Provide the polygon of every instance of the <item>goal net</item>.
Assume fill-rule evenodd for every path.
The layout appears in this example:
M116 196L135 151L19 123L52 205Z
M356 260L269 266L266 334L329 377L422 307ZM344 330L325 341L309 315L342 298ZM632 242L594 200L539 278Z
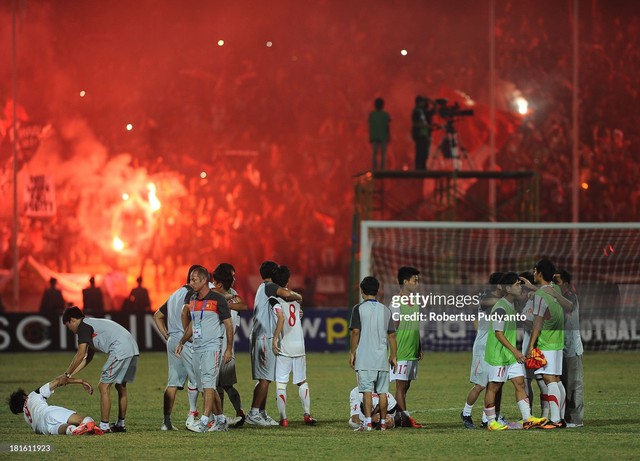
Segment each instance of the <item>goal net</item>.
M640 223L485 223L380 221L362 221L361 226L360 255L360 276L373 275L380 281L385 303L389 304L398 290L397 271L400 266L414 266L420 271L420 293L444 295L476 294L487 289L489 276L493 272L518 272L531 271L535 262L542 258L549 258L558 269L566 269L570 274L579 299L580 329L584 346L586 350L640 349ZM469 350L474 342L476 325L462 317L448 321L447 313L474 313L473 305L440 307L441 317L422 318L423 346L430 350Z

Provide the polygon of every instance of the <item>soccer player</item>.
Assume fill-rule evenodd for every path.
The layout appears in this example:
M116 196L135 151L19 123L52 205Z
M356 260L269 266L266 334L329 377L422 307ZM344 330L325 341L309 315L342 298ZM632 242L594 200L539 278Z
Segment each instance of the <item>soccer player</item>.
M555 277L556 284L561 288L564 297L568 299L573 305L572 311L564 313L565 331L563 358L563 365L561 381L566 391L566 406L565 411L567 428L583 427L584 404L583 373L582 361L583 347L581 337L579 319L579 303L577 295L573 286L571 274L565 270L559 270Z
M209 288L209 273L205 267L197 267L192 271L190 284L196 295L182 311L183 323L187 324L185 331L176 349L176 355L180 356L186 342L191 339L193 343L193 361L198 381L198 390L204 393L204 409L200 420L187 428L194 432L207 432L225 431L229 428L227 421L221 410L219 397L216 391L216 387L221 361L221 339L225 328L227 341L222 359L226 364L231 360L233 345L233 329L228 305L224 297Z
M386 430L386 419L388 411L388 402L386 396L389 386L389 363L393 372L397 371L397 347L395 327L391 317L391 310L376 299L379 288L379 283L377 279L371 276L367 276L361 281L360 285L363 302L357 305L353 309L349 327L351 332L349 364L356 371L359 391L363 393L364 419L361 426L355 431L371 431L372 427L373 393L379 393L380 423L379 430Z
M534 315L533 312L533 299L536 289L534 275L530 272L522 272L519 275L523 287L522 294L517 301L521 306L520 311L526 318L523 326L522 353L526 355L526 349L528 346L533 326ZM531 408L533 408L533 381L537 381L541 410L541 417L548 418L549 414L549 408L547 396L547 387L540 375L536 376L533 369L529 369L525 368L525 389L529 399Z
M350 413L349 426L355 430L360 428L365 418L364 413L363 395L356 386L352 390L349 397L350 403ZM392 394L386 393L388 408L385 424L387 429L395 427L395 420L397 416L397 404ZM379 428L380 418L379 395L376 393L372 393L372 427Z
M390 373L390 381L395 381L396 386L395 393L395 398L401 421L400 427L422 428L423 427L412 418L407 410L406 395L411 385L411 381L417 379L418 362L423 359L423 353L420 336L420 323L419 319L411 321L406 319L412 314L420 311L420 305L406 305L402 304L399 308L400 319L395 322L397 341L397 370ZM418 291L419 276L420 272L415 267L403 266L398 271L397 277L400 288L399 296L407 296Z
M271 281L272 273L279 265L272 261L264 261L260 267L260 274L263 281L256 291L250 337L252 365L252 378L258 381L254 389L251 409L245 420L249 424L263 426L277 426L279 423L266 414L266 402L268 394L269 385L275 378L275 357L272 347L273 332L275 327L269 302L270 297L277 296L287 301L302 301L302 297L296 292L280 287Z
M564 313L562 307L551 292L555 291L551 284L555 273L555 267L552 262L547 259L542 259L535 264L533 273L536 283L541 286L536 292L534 298L534 322L530 340L526 352L527 357L531 356L532 349L537 346L543 354L547 361L546 365L536 370L534 374L542 376L547 386L547 392L549 405L550 421L541 427L545 429L555 429L565 427L563 415L566 393L561 381L562 369L562 353L564 346Z
M213 283L213 289L225 297L229 305L233 329L234 337L240 324L240 318L238 312L249 309L246 304L233 287L235 280L235 269L230 263L222 263L217 266L212 275ZM235 362L235 357L232 356L231 362L221 364L217 389L221 404L221 410L224 411L224 393L226 392L236 412L236 417L229 419L229 426L234 427L241 427L244 423L246 416L242 407L240 394L234 386L237 382L237 378ZM226 331L223 337L222 344L226 344Z
M82 435L87 434L102 435L103 431L96 427L94 420L90 417L81 415L72 410L63 407L49 405L47 400L54 392L56 388L70 384L81 384L89 394L93 395L93 388L89 383L81 379L68 377L61 375L27 395L23 389L19 389L10 395L8 401L10 409L13 414L23 413L25 421L35 433L49 435Z
M506 430L508 426L496 420L495 396L506 380L510 380L515 387L516 401L521 413L524 427L526 429L546 423L546 419L531 416L530 405L524 388L524 368L525 356L516 348L517 335L516 312L513 301L521 294L521 282L517 274L513 272L507 272L501 277L500 284L505 296L496 303L492 309L485 351L485 361L488 365L487 370L488 383L485 393L485 406L484 411L488 420L488 429L492 431Z
M297 301L286 301L278 297L270 297L269 300L276 323L271 346L276 357L275 373L276 387L276 400L280 418L279 424L284 427L288 427L288 420L286 414L287 386L290 375L293 374L293 383L298 386L298 394L302 404L305 425L315 425L317 421L310 414L310 400L309 387L306 381L306 362L304 338L301 322L301 307ZM287 288L290 277L290 272L287 266L280 266L273 272L272 281L283 288Z
M189 303L194 292L189 284L191 271L200 266L194 265L189 270L187 277L187 283L174 292L168 299L154 314L153 318L158 329L167 342L168 374L168 380L163 399L164 420L160 430L177 430L170 419L178 388L183 390L187 376L189 378L188 391L188 398L190 409L188 417L185 423L187 427L193 424L198 415L197 406L198 391L197 386L197 378L193 366L193 352L190 342L185 345L179 358L175 354L178 344L184 333L184 327L182 321L182 308Z
M493 272L489 278L489 287L481 294L478 309L477 334L473 346L473 354L469 381L474 385L468 393L463 410L460 415L465 428L470 429L475 429L476 427L472 419L472 409L479 396L485 389L488 383L487 376L487 366L484 359L485 349L489 328L489 323L485 316L479 315L488 313L498 300L502 298L504 293L498 286L500 280L503 274L502 272ZM495 404L497 414L499 414L501 390L496 397ZM484 411L482 417L482 428L486 427L488 423Z
M130 332L116 322L106 319L86 318L81 310L74 306L65 309L62 319L64 325L72 332L77 335L78 347L76 354L65 372L65 376L70 377L77 373L92 361L96 350L108 354L107 360L102 368L99 385L101 413L100 429L106 432L126 432L125 420L128 404L127 383L134 382L136 376L139 353L138 345ZM114 425L109 424L111 405L110 389L114 383L118 396L118 420Z

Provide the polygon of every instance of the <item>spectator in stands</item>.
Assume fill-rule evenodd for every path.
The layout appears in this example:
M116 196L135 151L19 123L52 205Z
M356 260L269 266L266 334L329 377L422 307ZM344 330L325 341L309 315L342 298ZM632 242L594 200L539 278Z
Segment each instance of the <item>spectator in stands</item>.
M136 280L138 284L136 288L132 289L130 294L123 304L123 311L127 311L133 313L143 313L151 311L151 304L148 290L142 286L143 279L140 275Z
M103 294L100 288L95 286L95 277L91 276L89 280L90 286L82 290L83 306L83 311L85 314L89 314L97 316L104 316L104 301Z
M47 315L60 314L64 311L66 304L61 291L56 287L57 283L57 279L52 276L49 280L49 287L43 293L40 305L40 313Z

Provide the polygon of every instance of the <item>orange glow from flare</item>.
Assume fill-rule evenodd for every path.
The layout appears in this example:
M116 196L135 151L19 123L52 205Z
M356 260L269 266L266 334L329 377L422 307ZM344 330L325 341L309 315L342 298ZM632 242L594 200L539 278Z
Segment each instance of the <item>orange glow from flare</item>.
M120 252L124 249L125 244L124 243L118 236L114 236L113 241L113 247L115 251Z

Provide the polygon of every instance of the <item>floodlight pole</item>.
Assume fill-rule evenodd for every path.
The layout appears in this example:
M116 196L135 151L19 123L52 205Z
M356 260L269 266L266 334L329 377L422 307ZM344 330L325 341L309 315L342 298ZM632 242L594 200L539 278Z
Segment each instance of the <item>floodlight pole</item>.
M579 30L579 0L573 0L573 69L572 84L573 88L572 97L572 179L572 222L576 223L580 221L579 212L579 188L580 166L579 133ZM575 231L573 239L573 270L577 270L578 254L578 235Z
M18 196L17 192L18 164L18 132L17 125L18 121L17 112L17 26L17 0L12 0L12 81L13 103L13 124L12 128L13 132L13 234L12 242L14 250L13 267L13 301L14 309L17 309L19 305L19 277L18 270L19 260L18 237L19 224L18 217Z
M490 168L492 172L496 170L495 137L495 76L496 72L495 47L495 0L490 0L489 23L489 61L490 74L489 83L489 107L490 119L489 130ZM494 222L497 220L496 211L496 183L495 179L489 179L489 221ZM490 242L489 268L491 273L496 271L496 254L495 235L492 229L489 236Z

